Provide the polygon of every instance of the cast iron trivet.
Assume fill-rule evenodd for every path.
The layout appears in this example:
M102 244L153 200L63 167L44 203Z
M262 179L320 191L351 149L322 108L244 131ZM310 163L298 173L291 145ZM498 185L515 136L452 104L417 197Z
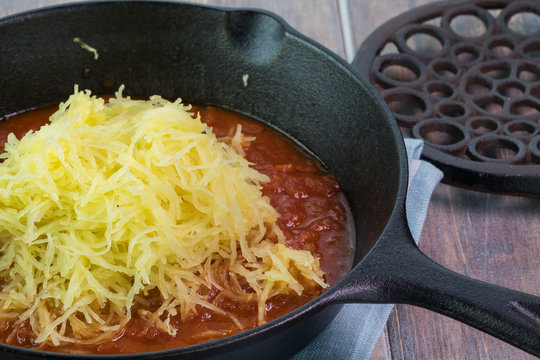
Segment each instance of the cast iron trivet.
M390 107L405 136L423 139L427 145L422 156L444 171L445 182L477 190L540 196L540 1L474 0L465 2L439 2L420 7L403 14L382 25L365 40L353 61L353 65L367 76Z

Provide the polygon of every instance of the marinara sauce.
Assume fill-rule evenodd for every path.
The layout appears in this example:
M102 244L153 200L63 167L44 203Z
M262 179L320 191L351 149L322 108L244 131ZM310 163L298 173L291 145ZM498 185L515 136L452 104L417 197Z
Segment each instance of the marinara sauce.
M309 250L319 260L327 282L332 286L349 271L352 259L352 229L349 211L336 177L324 171L322 167L288 138L267 126L241 114L215 107L195 106L192 111L201 113L202 120L210 126L218 138L230 137L235 133L238 123L244 136L255 138L244 147L245 156L253 167L270 178L268 183L263 184L263 191L279 214L278 224L286 237L287 244L293 248ZM98 345L87 346L68 344L57 347L39 345L33 342L33 335L29 325L19 326L14 337L12 323L0 320L0 342L47 351L95 354L112 354L156 351L186 346L222 338L257 326L257 302L245 303L223 298L219 306L237 316L244 329L238 329L231 319L202 307L186 321L181 321L179 317L172 318L171 324L177 329L177 336L172 336L164 333L135 315L115 340ZM36 130L48 122L49 117L58 107L50 106L21 113L0 121L0 153L9 133L13 132L20 139L29 129ZM266 306L266 320L271 321L301 306L319 295L323 289L317 288L305 291L302 295L280 295L268 299ZM159 307L159 302L151 306Z

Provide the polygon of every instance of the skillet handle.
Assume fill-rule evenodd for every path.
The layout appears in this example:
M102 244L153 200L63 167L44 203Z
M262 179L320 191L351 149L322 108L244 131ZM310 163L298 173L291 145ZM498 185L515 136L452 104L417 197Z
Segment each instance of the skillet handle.
M386 230L375 246L344 282L336 291L334 300L341 302L402 303L419 306L453 318L494 336L534 355L540 357L540 297L497 286L463 276L441 266L430 259L421 252L414 242L407 226L398 220Z

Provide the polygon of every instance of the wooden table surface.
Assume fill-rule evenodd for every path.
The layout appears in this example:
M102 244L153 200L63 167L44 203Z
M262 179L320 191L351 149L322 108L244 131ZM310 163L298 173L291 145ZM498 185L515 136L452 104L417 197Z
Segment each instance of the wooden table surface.
M424 229L420 241L420 248L435 261L455 271L477 279L540 296L540 199L479 193L440 184L435 190L430 204ZM406 305L396 305L386 327L372 355L372 359L534 359L530 355L479 331L448 318L420 308ZM407 10L433 1L430 0L290 0L201 0L200 3L225 6L263 8L277 13L298 30L350 61L363 39L385 21ZM61 0L0 0L0 17L24 10L66 2Z

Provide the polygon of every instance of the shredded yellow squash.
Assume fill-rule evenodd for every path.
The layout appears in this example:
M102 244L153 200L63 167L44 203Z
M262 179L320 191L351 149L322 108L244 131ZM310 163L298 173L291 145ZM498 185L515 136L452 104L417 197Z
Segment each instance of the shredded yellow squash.
M267 177L250 167L248 162L228 145L217 140L212 131L179 100L172 103L154 95L147 101L131 99L122 95L122 87L108 103L76 87L74 93L39 131L28 133L19 141L10 133L0 167L0 319L13 319L17 325L28 321L35 335L35 342L56 345L66 342L87 344L113 339L131 318L134 307L145 309L145 297L151 292L158 293L163 304L153 312L140 309L140 315L152 320L163 331L175 335L169 319L179 313L183 318L196 311L198 305L232 317L208 298L206 289L217 289L225 296L258 303L260 324L264 322L264 306L269 297L294 291L300 295L307 283L327 287L317 260L307 251L295 250L284 245L284 238L276 223L278 215L261 191L261 183L268 181Z

